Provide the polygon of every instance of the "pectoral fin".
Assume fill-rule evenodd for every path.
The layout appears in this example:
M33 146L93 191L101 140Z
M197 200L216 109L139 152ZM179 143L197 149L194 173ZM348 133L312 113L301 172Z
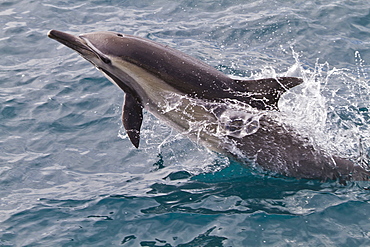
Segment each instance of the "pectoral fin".
M279 99L282 94L291 88L300 84L304 81L300 78L292 77L280 77L276 78L271 78L255 80L235 80L236 83L243 87L243 88L248 94L249 103L254 107L262 110L271 108L276 109L278 108L277 104Z
M140 137L140 130L143 118L143 114L142 112L143 108L141 104L132 94L126 93L125 96L122 115L122 121L125 128L128 136L134 146L137 148L139 147Z

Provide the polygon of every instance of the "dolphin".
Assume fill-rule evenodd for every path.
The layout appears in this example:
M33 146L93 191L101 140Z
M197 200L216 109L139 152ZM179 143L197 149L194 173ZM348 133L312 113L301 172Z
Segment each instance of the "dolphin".
M144 109L195 141L214 151L225 154L234 159L250 164L264 172L305 179L338 180L343 183L348 180L369 180L370 172L348 160L328 154L318 148L306 138L290 127L278 121L278 102L281 95L288 90L302 83L302 78L282 77L253 80L233 79L212 67L175 49L144 38L109 31L88 33L77 36L55 30L50 30L48 36L74 50L98 69L112 82L125 92L122 114L122 121L131 142L138 149L140 141L140 130L142 123Z

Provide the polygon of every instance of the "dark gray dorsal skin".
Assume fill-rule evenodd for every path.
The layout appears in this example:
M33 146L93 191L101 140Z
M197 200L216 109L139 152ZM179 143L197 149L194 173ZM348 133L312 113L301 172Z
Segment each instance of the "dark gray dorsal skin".
M369 180L369 173L359 166L355 166L352 162L325 154L315 148L292 130L279 124L270 116L270 112L276 112L279 97L289 89L302 83L302 79L291 77L271 78L256 80L234 80L212 67L179 51L143 38L111 32L97 32L75 36L52 29L47 35L74 50L100 70L111 81L126 92L122 118L124 126L131 141L135 147L139 147L141 123L143 118L142 110L146 109L160 119L182 132L186 132L190 138L199 141L210 149L239 158L247 157L257 162L263 169L284 175L299 178L357 180ZM242 111L234 111L228 103L236 101L251 106ZM258 120L254 120L256 115L261 115Z

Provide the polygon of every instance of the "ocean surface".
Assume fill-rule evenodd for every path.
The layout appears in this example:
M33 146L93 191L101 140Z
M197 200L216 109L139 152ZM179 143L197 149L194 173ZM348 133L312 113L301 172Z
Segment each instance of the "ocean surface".
M140 36L171 46L203 61L231 76L251 78L291 75L301 76L305 82L285 95L278 103L284 120L325 150L353 160L366 168L370 159L370 3L366 1L323 0L271 1L264 0L250 1L191 1L141 0L107 1L53 0L37 1L1 0L0 8L0 246L226 246L370 246L370 182L349 182L346 186L334 181L303 180L263 174L198 145L145 112L140 149L133 148L122 126L121 117L123 93L90 64L71 50L48 38L47 33L51 28L75 34L107 30Z

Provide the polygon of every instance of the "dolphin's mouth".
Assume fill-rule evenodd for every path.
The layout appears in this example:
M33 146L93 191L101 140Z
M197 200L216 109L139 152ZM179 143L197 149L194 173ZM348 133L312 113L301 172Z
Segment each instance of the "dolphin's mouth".
M89 47L84 41L84 40L77 36L72 35L67 33L55 30L50 30L48 34L48 37L53 39L78 52L82 55L86 55L87 53L91 53L92 51Z
M94 46L90 41L81 36L76 36L63 32L56 30L50 30L48 33L48 37L53 39L61 43L74 50L80 54L88 60L94 64L92 60L88 57L95 56L100 59L105 63L107 64L111 63L111 61L107 56L102 53L96 48Z

